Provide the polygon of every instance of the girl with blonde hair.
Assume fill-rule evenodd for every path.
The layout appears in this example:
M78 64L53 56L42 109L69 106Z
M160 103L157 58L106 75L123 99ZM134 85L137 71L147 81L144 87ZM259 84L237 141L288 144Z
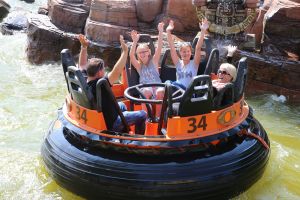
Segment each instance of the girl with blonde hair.
M194 59L191 60L192 52L192 47L189 43L185 42L180 44L179 50L180 58L177 54L171 32L174 28L174 22L171 20L166 30L167 34L167 38L170 48L171 58L173 62L173 63L176 67L176 73L177 79L173 84L179 86L184 89L188 87L191 82L193 77L197 75L198 68L201 60L201 48L203 44L204 38L204 37L209 26L208 23L207 19L204 19L199 25L201 32L200 36L198 40L195 48Z
M146 43L142 43L138 45L138 41L141 36L134 30L131 31L131 37L133 42L132 46L130 50L130 59L131 63L135 68L139 74L140 79L139 80L140 84L151 83L160 83L162 82L159 76L159 61L162 49L163 31L164 25L163 21L157 25L159 34L158 35L158 42L157 47L153 56L151 55L151 51L149 47ZM143 88L142 92L147 99L153 98L159 99L163 99L164 93L164 88L148 87L150 88ZM156 110L156 117L160 117L161 105L157 105ZM144 110L146 105L142 105ZM135 53L137 56L136 58Z

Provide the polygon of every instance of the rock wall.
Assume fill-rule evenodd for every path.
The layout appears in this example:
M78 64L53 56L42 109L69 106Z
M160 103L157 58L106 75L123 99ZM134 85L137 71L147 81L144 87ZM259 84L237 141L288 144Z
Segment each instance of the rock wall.
M89 6L85 5L82 0L49 0L48 3L48 11L49 9L48 15L51 20L52 23L62 30L67 32L78 33L83 33L86 21L86 20L89 14Z
M267 19L265 26L264 33L265 34L264 39L263 54L268 56L272 56L286 58L290 60L299 60L300 52L300 0L294 1L284 0L286 1L273 0L270 5L268 11L265 16Z
M72 49L74 54L79 52L79 42L74 38L76 33L84 33L92 43L89 49L89 54L94 54L103 58L111 67L119 55L119 34L125 35L125 39L130 39L129 34L130 30L135 29L142 33L157 34L156 27L159 22L163 20L166 24L172 18L175 22L175 28L174 33L185 40L190 40L196 35L199 30L198 21L195 10L191 0L98 0L48 0L48 11L42 11L49 14L42 20L36 20L40 17L33 17L29 22L29 32L28 34L29 42L27 50L29 62L37 63L60 60L59 52L63 48L68 48ZM240 56L243 54L249 56L249 82L260 83L286 89L281 91L293 91L300 98L300 85L298 84L300 75L300 64L299 60L300 52L300 0L265 0L263 5L258 11L258 15L256 21L249 28L250 33L256 33L258 42L262 41L259 53L242 52ZM276 89L277 92L281 90Z
M117 1L105 0L99 0L97 1L92 1L90 9L90 14L87 20L85 28L85 32L88 38L98 43L101 43L105 45L111 45L119 42L119 34L126 35L132 28L137 29L137 17L136 12L135 1L131 0L130 1L126 0Z
M27 54L28 59L32 62L38 64L42 63L46 61L56 61L60 60L60 54L61 50L65 48L69 48L74 54L78 53L78 49L80 48L80 42L75 38L77 34L71 33L67 33L59 29L51 23L50 19L45 15L33 15L29 17L29 24L27 32L28 37Z

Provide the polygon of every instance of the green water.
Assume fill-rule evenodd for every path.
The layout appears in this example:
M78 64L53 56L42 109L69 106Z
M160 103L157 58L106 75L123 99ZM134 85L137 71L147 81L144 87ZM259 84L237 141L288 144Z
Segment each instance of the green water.
M0 199L32 199L36 200L45 199L82 199L60 187L47 174L40 156L40 148L45 133L56 114L56 109L62 105L66 91L66 87L60 64L48 64L37 66L29 64L26 60L25 52L27 39L25 34L19 34L12 36L4 36L0 34L0 133ZM262 178L247 191L234 199L244 200L257 199L300 199L300 106L294 106L278 101L275 95L267 94L265 95L248 97L247 101L254 109L255 114L268 132L271 143L271 156L266 170ZM33 6L17 1L12 1L11 5L35 11L44 1L37 1Z

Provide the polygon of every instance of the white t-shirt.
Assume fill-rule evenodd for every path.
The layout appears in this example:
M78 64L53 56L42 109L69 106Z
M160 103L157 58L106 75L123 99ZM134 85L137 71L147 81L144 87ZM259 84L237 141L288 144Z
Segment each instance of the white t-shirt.
M195 60L190 60L190 61L185 67L183 61L184 60L179 60L177 64L176 65L176 70L177 82L181 84L187 88L191 82L193 77L197 75L197 71L198 69L195 64L194 61Z

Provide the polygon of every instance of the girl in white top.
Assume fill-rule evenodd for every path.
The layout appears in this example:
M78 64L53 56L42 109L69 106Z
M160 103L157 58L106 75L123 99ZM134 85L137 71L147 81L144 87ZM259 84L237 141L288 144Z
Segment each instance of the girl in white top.
M176 66L176 72L177 80L172 84L178 85L184 89L188 87L191 82L192 78L197 75L198 68L201 60L201 49L204 39L204 37L209 26L207 19L203 19L205 20L202 20L202 26L199 22L199 26L201 30L201 33L196 45L195 49L194 58L195 59L191 60L190 59L192 55L192 48L190 44L191 43L182 43L179 48L179 52L181 59L178 56L175 48L174 43L171 32L174 28L174 22L171 20L166 30L167 34L167 38L170 48L171 57L174 65Z
M153 56L151 55L151 51L148 45L144 43L140 43L137 48L137 44L140 36L135 30L131 31L131 35L133 43L130 52L130 60L132 65L136 69L140 76L140 83L161 83L161 80L159 76L159 72L158 65L162 49L162 45L163 33L164 23L162 22L157 25L159 34L158 35L158 43L157 47ZM146 98L150 99L150 98L154 97L158 99L163 99L164 93L164 88L144 88L142 91ZM157 105L156 110L156 117L160 117L161 105ZM146 105L142 105L144 110ZM138 55L136 59L135 53Z

